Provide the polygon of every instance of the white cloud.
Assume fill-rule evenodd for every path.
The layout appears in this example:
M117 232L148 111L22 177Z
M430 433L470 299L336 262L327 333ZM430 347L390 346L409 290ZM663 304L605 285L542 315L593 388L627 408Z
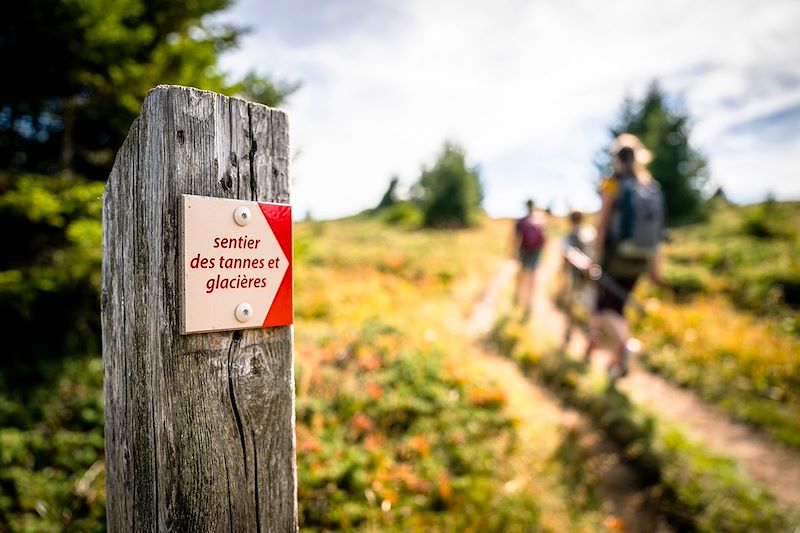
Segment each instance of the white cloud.
M227 17L255 26L242 48L223 63L236 72L254 68L303 81L304 85L288 102L294 148L303 152L294 164L293 200L300 214L309 209L318 217L342 216L376 204L393 173L408 183L416 179L421 164L430 163L446 138L463 144L474 163L481 163L487 190L486 208L493 214L514 214L522 198L533 195L545 203L556 201L586 208L595 207L592 158L605 139L605 129L626 93L639 94L651 79L659 76L668 90L682 94L696 122L696 140L711 158L714 178L742 200L764 196L756 172L766 171L776 179L768 187L779 194L798 195L793 163L800 160L800 143L786 143L777 154L754 137L737 136L745 151L731 152L726 131L734 125L795 103L800 95L800 40L795 31L800 21L800 4L789 2L691 2L647 3L634 1L561 3L502 0L493 2L461 1L358 2L358 11L345 2L278 2L270 17L270 5L251 0L238 5ZM775 73L796 76L796 85L775 83Z

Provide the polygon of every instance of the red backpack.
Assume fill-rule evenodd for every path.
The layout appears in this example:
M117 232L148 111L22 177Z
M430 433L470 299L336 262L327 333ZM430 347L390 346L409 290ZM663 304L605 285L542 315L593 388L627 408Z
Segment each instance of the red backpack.
M527 217L519 220L517 224L517 232L521 237L521 249L528 252L538 251L543 248L545 241L545 236L541 224L532 221Z

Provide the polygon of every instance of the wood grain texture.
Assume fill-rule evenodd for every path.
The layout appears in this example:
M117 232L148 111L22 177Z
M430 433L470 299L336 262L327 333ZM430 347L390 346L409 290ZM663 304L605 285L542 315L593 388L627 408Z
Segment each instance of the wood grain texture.
M179 335L179 201L182 194L289 203L289 175L288 120L282 111L186 87L160 86L150 92L115 161L103 198L102 330L105 380L106 458L109 532L185 531L297 531L292 327Z

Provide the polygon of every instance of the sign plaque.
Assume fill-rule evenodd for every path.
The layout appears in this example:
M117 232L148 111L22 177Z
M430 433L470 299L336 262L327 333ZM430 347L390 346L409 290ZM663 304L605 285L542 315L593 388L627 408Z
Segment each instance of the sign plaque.
M212 331L282 326L293 323L292 250L292 228L291 209L290 205L183 195L181 199L182 248L181 261L182 279L181 334Z

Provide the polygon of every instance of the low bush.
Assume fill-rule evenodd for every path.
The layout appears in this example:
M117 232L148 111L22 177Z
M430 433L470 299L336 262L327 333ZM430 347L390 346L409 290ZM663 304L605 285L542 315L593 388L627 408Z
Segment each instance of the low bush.
M398 225L413 228L421 226L423 219L423 215L419 208L416 207L409 202L400 202L386 208L380 212L381 219L387 224L392 225Z
M365 323L356 338L344 344L333 340L323 348L302 347L316 353L299 356L305 360L315 360L314 366L301 363L297 381L308 389L300 391L297 413L300 518L303 529L458 530L478 527L495 531L534 528L541 512L532 494L510 493L501 487L514 474L503 469L504 458L518 445L512 421L503 414L506 393L490 384L459 379L448 370L441 347L433 345L422 350L405 341L403 333L381 322Z
M0 386L0 531L71 531L80 532L105 531L105 492L102 381L103 377L102 362L99 357L86 359L65 359L50 364L59 366L50 370L50 374L60 376L52 382L24 393Z

